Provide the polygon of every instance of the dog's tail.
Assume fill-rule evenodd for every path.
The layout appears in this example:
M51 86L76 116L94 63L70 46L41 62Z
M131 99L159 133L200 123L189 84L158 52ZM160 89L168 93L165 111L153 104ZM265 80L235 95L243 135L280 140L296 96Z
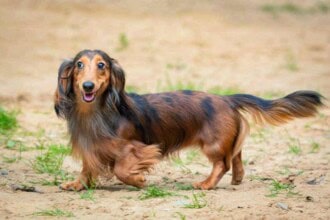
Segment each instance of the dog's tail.
M282 98L274 100L267 100L251 95L243 94L239 94L228 96L231 106L235 109L245 111L251 114L255 121L261 123L265 122L269 123L273 125L278 125L286 122L295 118L300 118L314 116L318 112L318 108L324 105L322 102L323 96L316 92L312 91L297 91Z

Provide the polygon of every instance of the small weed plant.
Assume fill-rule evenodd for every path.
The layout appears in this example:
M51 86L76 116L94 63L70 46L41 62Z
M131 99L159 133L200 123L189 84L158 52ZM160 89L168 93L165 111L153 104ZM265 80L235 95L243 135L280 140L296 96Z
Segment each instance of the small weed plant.
M266 195L268 197L275 197L279 195L279 194L284 192L288 196L294 195L298 195L300 193L293 191L295 187L295 185L287 183L281 183L281 182L274 179L271 182L269 190L270 190L270 194Z
M320 150L320 144L316 142L312 142L311 144L311 148L310 153L318 153Z
M60 145L50 145L45 153L41 154L42 155L37 156L33 164L33 168L39 173L57 174L61 171L62 165L64 159L70 152L71 151L68 147Z
M50 175L55 179L51 180L43 180L41 181L43 185L58 185L64 181L71 180L74 178L71 175L66 172L62 170L62 166L65 156L67 156L71 151L70 147L59 145L51 145L47 147L42 147L40 148L43 153L36 157L32 164L33 169L38 173L46 173ZM45 153L43 149L47 149Z
M183 206L185 207L183 208L198 209L205 207L207 205L207 201L205 199L205 193L201 192L197 193L193 193L192 197L191 198L191 203L189 203Z
M55 209L51 209L43 210L36 212L33 213L34 216L44 216L61 217L74 217L74 214L72 212L66 211L56 208Z
M154 198L162 198L170 196L175 196L176 194L165 189L163 189L154 185L152 185L148 187L144 191L139 197L140 200L144 200Z
M0 105L0 134L4 135L7 134L15 129L18 125L16 117L16 113L15 112L11 112L4 110Z
M119 51L125 50L129 45L129 41L127 35L124 33L120 33L118 38L119 44L119 45L116 50Z

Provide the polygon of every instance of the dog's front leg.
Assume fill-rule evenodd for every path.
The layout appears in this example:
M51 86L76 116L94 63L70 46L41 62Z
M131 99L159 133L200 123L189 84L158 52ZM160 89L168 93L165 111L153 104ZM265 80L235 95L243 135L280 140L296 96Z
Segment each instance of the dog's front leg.
M144 173L150 170L154 164L158 162L161 155L159 147L155 145L151 145L147 146L141 143L133 142L123 147L128 151L122 157L117 159L114 165L114 173L118 179L126 184L141 188L145 186L146 182L145 178Z
M60 185L60 189L71 191L80 191L84 189L88 189L93 181L94 178L85 160L83 160L83 167L81 172L79 176L76 180L69 182L63 183Z
M129 157L131 156L126 156L126 157L116 162L114 168L114 173L119 180L126 184L134 186L140 188L144 187L145 185L146 180L142 172L137 172L132 174L131 171L132 164L136 163L135 158Z

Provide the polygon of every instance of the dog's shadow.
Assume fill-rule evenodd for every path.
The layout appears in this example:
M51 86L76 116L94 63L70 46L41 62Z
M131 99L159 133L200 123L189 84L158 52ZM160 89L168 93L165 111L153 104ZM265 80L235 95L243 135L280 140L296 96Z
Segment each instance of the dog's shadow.
M110 185L111 184L107 185L101 185L96 187L97 190L103 190L112 192L123 191L140 191L146 188L147 186L143 188L139 188L132 186L126 185L123 183L117 183Z

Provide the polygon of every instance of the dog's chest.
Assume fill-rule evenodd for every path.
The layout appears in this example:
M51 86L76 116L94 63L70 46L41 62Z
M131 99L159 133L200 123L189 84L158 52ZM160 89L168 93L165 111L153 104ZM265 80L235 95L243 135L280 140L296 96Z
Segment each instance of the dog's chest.
M69 121L68 124L68 128L70 132L72 141L76 142L79 146L80 147L86 149L93 147L95 145L104 137L108 136L107 128L104 124L99 118L95 117L80 117Z

